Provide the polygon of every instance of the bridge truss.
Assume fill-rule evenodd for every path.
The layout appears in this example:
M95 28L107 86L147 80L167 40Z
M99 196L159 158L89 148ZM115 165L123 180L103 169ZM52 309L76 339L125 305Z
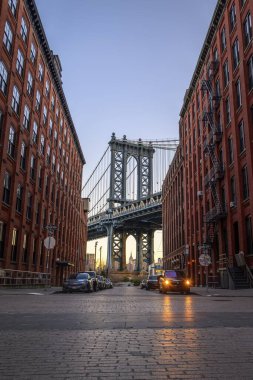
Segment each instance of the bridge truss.
M130 234L136 238L136 270L146 269L153 260L153 249L154 231L160 229L162 225L161 196L162 183L168 170L178 144L178 140L154 140L150 141L140 140L127 140L126 135L121 139L117 139L114 132L107 148L83 188L83 197L90 199L90 204L88 218L88 239L90 240L105 236L108 236L107 261L108 269L122 270L126 269L126 239Z

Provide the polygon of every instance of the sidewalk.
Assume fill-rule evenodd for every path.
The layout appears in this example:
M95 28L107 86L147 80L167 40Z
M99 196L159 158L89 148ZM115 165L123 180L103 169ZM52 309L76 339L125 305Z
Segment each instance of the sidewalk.
M195 294L200 296L223 297L253 297L253 288L249 289L238 289L234 290L228 289L212 288L208 288L208 290L204 287L191 287L191 292Z
M49 295L62 290L62 287L53 287L41 288L37 287L25 288L8 288L0 287L0 296L3 295Z

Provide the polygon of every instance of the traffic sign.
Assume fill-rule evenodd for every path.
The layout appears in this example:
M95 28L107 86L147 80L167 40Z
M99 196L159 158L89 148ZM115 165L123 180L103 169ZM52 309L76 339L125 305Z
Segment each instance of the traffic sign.
M199 257L199 262L201 266L207 266L211 264L211 257L207 254L201 254Z
M44 245L46 249L53 249L55 247L56 241L54 237L50 236L48 236L48 237L44 239Z

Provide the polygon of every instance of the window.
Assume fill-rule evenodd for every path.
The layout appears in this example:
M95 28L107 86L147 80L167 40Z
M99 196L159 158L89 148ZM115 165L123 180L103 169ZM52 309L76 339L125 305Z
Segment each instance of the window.
M233 3L230 9L229 16L230 30L231 32L234 28L236 23L236 13L235 4Z
M44 104L43 111L43 124L45 125L47 122L47 108Z
M23 17L22 16L21 23L21 31L20 29L21 36L24 42L28 41L27 40L27 26L25 21Z
M48 144L47 151L47 164L51 164L50 163L51 149L49 145Z
M36 122L37 121L34 121L33 126L33 133L32 138L33 142L37 144L38 132L38 126Z
M30 177L33 181L35 178L35 165L36 159L35 161L35 157L32 153L31 157L30 166Z
M56 129L54 132L54 136L55 146L57 146L57 139L58 135Z
M31 44L30 59L33 64L35 63L36 59L36 49L34 44L32 42Z
M244 166L242 170L242 188L243 200L245 200L249 198L249 188L248 175L247 166Z
M227 97L225 101L225 105L226 117L226 124L229 124L231 121L231 117L230 102L229 97Z
M52 96L51 101L51 110L54 111L55 107L55 100L54 96Z
M3 41L4 44L8 52L11 53L12 48L13 34L9 23L6 20L5 27Z
M2 94L6 95L7 89L7 84L8 74L5 66L1 60L0 62L0 90L4 93Z
M224 88L226 88L227 84L228 86L229 80L229 74L228 61L226 61L223 66L223 73L224 79L223 77L224 81Z
M36 100L35 107L36 111L39 111L40 109L41 95L38 89L36 92Z
M45 179L45 194L48 194L49 187L49 183L48 176L46 176Z
M11 178L10 174L6 171L4 177L4 181L3 198L3 202L7 204L11 203L10 202L10 198L11 182Z
M253 55L252 55L247 63L248 73L248 81L249 91L253 89Z
M238 79L235 85L236 91L236 102L237 108L241 107L242 103L242 99L241 90L240 80Z
M46 97L49 97L50 88L48 80L46 80L45 89L45 93Z
M15 157L15 142L16 134L14 129L11 125L9 132L8 147L7 153L13 158Z
M18 49L17 55L16 68L16 69L18 73L21 77L23 76L24 68L24 57L21 51Z
M41 203L37 202L35 214L37 216L35 218L36 224L39 224L40 210L40 204Z
M14 17L15 15L16 17L17 4L17 0L8 0L8 3L11 11Z
M22 209L22 202L23 188L21 184L19 184L17 188L16 199L16 211L20 213L21 213Z
M228 139L228 152L229 164L232 164L234 159L233 156L233 142L232 137L231 135Z
M1 109L0 110L0 140L2 135L3 120L3 113Z
M237 203L236 202L236 185L235 178L233 175L230 180L230 184L231 198L231 202Z
M44 154L45 150L45 138L43 134L41 134L40 145L40 150L41 154L45 155Z
M53 132L53 123L51 118L49 121L49 136L52 136Z
M31 73L29 72L28 72L27 87L27 93L30 95L32 95L33 89L33 78Z
M25 232L23 239L23 245L22 260L25 264L26 263L28 258L28 254L27 239L27 235Z
M244 151L245 149L245 142L244 129L244 125L243 120L239 123L238 127L239 133L239 149L240 153Z
M26 169L26 153L27 149L24 140L21 145L21 150L20 165L21 169L25 171Z
M38 77L41 82L43 79L44 68L43 68L42 64L39 64Z
M239 44L238 39L236 39L232 47L233 61L233 69L235 70L237 67L239 63L240 58L239 57Z
M29 191L28 194L27 199L27 203L26 218L29 220L31 220L32 214L32 195Z
M225 28L224 26L221 32L221 43L222 53L226 48L226 33Z
M52 160L52 171L55 172L56 164L56 159L54 154L53 153Z
M252 220L250 215L245 218L246 241L247 243L247 254L252 254L253 252L253 243L252 226ZM0 226L1 228L1 224Z
M25 105L24 110L23 125L24 128L28 130L29 130L30 124L30 111L27 105Z
M241 8L243 7L246 2L246 0L240 0L240 4Z
M15 262L17 259L17 244L18 236L18 232L16 228L13 228L12 238L11 251L11 261Z
M244 45L246 48L249 44L252 38L252 24L251 15L249 12L246 17L243 25L244 41Z
M4 252L5 240L6 224L4 222L0 221L0 259L4 257Z
M20 94L18 88L14 85L13 89L13 93L12 98L11 106L13 110L16 114L20 114L19 113Z
M220 86L220 82L218 78L215 83L215 95L218 97L222 96L221 95Z
M38 185L41 190L42 187L42 171L41 164L38 169Z
M61 156L62 152L62 143L60 139L59 141L59 153Z

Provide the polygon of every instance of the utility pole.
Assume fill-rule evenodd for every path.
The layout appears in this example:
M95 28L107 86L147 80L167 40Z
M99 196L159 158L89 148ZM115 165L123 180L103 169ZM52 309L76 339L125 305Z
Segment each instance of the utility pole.
M102 250L102 246L100 246L100 274L102 269L101 266L101 258Z
M95 243L95 251L94 264L94 271L96 271L96 254L98 242L97 240Z

